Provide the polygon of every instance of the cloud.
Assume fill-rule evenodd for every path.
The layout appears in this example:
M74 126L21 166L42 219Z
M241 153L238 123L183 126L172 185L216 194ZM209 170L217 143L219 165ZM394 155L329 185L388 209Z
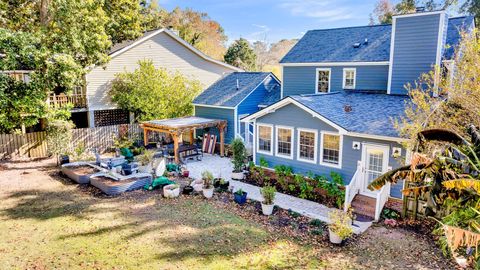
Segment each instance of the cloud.
M353 7L351 3L349 4L342 1L318 0L284 0L280 2L279 7L286 10L289 10L292 15L296 16L314 18L318 19L322 21L335 21L353 18L355 16Z

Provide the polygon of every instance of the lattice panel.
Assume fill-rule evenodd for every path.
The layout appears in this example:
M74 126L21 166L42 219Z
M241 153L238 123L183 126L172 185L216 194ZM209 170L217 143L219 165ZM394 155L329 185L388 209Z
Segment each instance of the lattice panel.
M99 126L117 125L120 124L128 124L129 122L129 112L124 110L118 109L114 109L116 110L102 110L94 111L94 122L96 127Z

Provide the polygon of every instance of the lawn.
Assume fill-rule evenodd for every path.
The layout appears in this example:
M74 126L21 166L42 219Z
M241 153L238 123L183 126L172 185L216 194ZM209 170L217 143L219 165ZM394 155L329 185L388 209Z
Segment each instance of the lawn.
M321 234L323 230L302 217L286 218L288 211L279 211L270 218L258 215L258 206L251 204L243 208L236 206L227 195L208 201L199 196L182 197L175 200L162 199L158 191L151 192L137 191L114 198L104 196L92 187L82 187L60 177L50 160L35 162L19 162L0 165L0 201L0 265L5 268L36 269L66 268L71 269L243 269L368 269L372 268L423 269L448 269L452 267L441 255L431 241L407 231L376 226L343 247L330 246Z

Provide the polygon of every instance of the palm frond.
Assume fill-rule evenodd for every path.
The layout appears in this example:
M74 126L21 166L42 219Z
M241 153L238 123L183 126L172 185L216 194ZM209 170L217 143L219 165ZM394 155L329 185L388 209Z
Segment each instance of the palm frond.
M391 183L395 183L400 179L404 179L400 177L403 176L407 173L411 171L410 169L411 165L405 165L407 166L403 166L396 169L391 170L375 179L369 184L368 189L373 191L376 190L380 189L386 184L389 182Z
M426 141L440 141L449 143L457 145L471 145L468 141L461 136L455 132L449 130L443 129L429 129L421 131L417 134L419 141L421 144Z
M449 180L442 182L442 183L446 189L455 189L462 190L469 189L469 188L473 189L478 193L480 193L480 180L475 179L471 178L464 178L460 179Z
M408 196L413 193L415 196L419 196L419 195L424 193L428 191L431 187L432 186L426 185L423 186L413 187L406 188L402 190L402 194L406 196Z

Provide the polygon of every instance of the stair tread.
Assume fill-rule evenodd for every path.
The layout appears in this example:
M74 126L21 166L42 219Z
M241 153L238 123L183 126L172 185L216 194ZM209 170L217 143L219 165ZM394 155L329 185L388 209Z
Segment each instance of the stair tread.
M353 211L356 215L364 217L373 218L375 215L376 203L376 199L374 198L359 194L357 194L352 201L351 205L353 209Z

